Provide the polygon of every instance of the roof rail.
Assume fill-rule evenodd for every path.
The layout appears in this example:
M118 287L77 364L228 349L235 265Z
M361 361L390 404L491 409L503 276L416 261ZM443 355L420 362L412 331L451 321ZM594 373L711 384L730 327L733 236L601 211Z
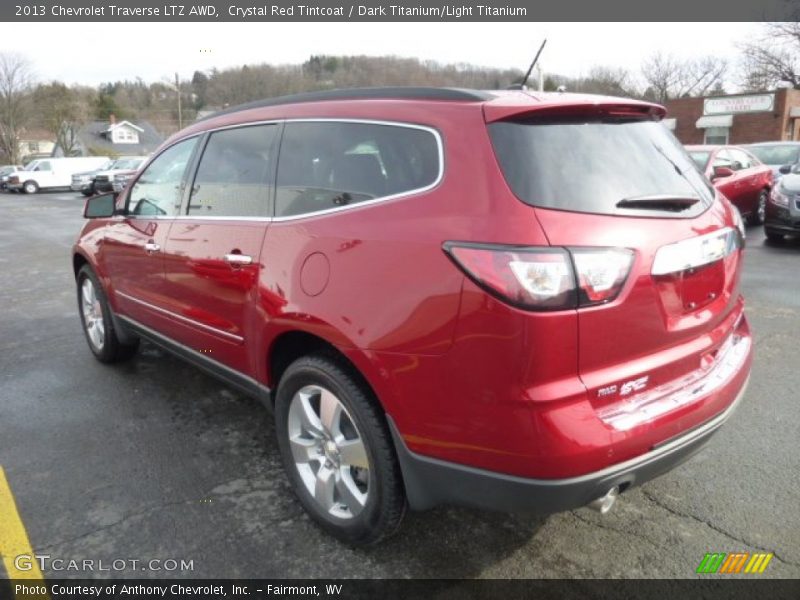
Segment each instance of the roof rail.
M358 99L408 99L474 102L488 101L495 97L490 92L457 88L409 87L370 87L366 88L350 88L302 93L258 100L234 106L214 113L200 120L204 120L245 110L296 103Z

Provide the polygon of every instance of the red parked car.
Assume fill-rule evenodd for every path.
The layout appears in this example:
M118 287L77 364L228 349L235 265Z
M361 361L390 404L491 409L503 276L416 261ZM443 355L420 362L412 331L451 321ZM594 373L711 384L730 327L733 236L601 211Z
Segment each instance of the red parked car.
M773 171L771 167L762 163L752 154L743 148L735 146L690 145L685 147L697 166L721 193L733 203L750 224L759 225L764 222L767 201L773 185Z
M91 352L104 363L131 357L140 337L159 344L274 408L278 441L286 472L303 506L324 528L350 543L372 543L396 530L407 507L421 510L444 502L511 511L555 512L588 504L606 512L621 492L667 471L696 452L731 413L744 392L751 366L752 340L739 287L744 232L739 214L702 176L661 120L664 108L636 101L592 96L413 88L381 88L315 93L248 104L197 123L171 137L119 195L100 195L86 202L87 223L74 247L73 260L81 318Z

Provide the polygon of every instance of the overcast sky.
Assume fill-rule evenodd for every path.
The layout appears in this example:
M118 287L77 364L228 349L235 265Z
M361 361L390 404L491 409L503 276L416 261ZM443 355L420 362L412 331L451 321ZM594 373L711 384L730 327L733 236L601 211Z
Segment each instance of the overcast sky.
M182 78L191 78L193 71L261 63L302 63L312 54L338 54L395 55L448 62L466 62L485 66L526 69L543 37L549 38L541 60L546 71L575 77L586 73L594 64L637 70L643 58L658 50L684 57L708 53L736 60L736 42L758 31L758 24L748 23L305 23L151 23L36 23L22 23L2 28L0 51L15 51L30 59L38 79L95 85L103 82L140 77L150 83L179 73Z

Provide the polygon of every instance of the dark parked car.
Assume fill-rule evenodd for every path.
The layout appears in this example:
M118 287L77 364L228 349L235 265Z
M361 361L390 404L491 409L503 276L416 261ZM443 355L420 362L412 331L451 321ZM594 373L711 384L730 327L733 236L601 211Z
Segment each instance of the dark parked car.
M322 527L350 543L372 543L396 531L405 511L449 503L502 510L548 513L588 505L607 512L619 493L670 470L697 451L726 420L744 394L752 358L752 340L739 287L744 231L738 211L704 179L661 120L664 108L632 100L592 96L413 88L381 88L324 92L252 103L196 123L171 137L119 195L100 195L86 201L87 222L72 253L80 316L90 351L103 363L132 357L140 337L159 344L243 391L261 398L274 413L277 439L286 473L302 505Z
M0 190L5 191L7 190L8 179L11 174L22 169L23 167L19 165L5 165L0 167Z
M764 222L767 199L774 183L772 170L743 148L735 146L707 146L686 146L688 153L699 169L704 173L717 189L737 207L742 215L750 224L760 224Z
M800 164L800 142L766 142L744 146L750 152L764 164L768 165L773 171L773 175L776 181L784 174L788 173L796 165Z
M764 224L765 233L768 240L775 242L782 241L785 235L800 235L800 165L796 165L790 173L783 175L772 191L766 210L766 216Z
M148 157L129 157L116 160L111 167L98 173L94 179L94 187L97 192L107 192L114 191L114 181L117 174L128 174L132 172L136 172L146 161Z

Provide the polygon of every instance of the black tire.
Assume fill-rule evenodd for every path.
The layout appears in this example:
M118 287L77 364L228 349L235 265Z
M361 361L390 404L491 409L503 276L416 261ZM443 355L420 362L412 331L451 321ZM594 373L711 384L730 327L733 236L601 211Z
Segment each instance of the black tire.
M765 234L767 241L773 244L783 243L785 237L783 233L765 227Z
M751 225L761 225L764 221L766 210L766 205L768 197L768 193L765 189L760 192L754 212L749 215L748 222Z
M374 544L396 532L406 511L406 501L401 473L394 450L393 442L381 410L366 387L352 371L352 367L326 355L317 354L298 359L288 367L278 384L275 407L276 429L283 465L293 489L306 511L321 528L342 541L354 545ZM339 500L328 511L309 491L293 455L290 439L290 418L292 402L298 392L317 387L330 391L344 408L342 426L352 423L351 434L362 443L368 460L366 498L359 513L351 513L339 491ZM343 481L342 470L355 474L350 481L360 477L363 485L363 471L359 472L357 467L346 467L343 459L340 467L338 460L333 468L334 489L338 490ZM315 472L310 461L306 468L306 476L318 481L326 455L320 450L318 467ZM345 512L345 517L337 516L334 511ZM337 493L332 487L331 498L335 498ZM320 449L325 445L320 441ZM321 416L321 397L319 403Z
M106 296L98 278L89 265L84 265L79 271L77 277L77 296L80 319L87 342L91 351L98 360L104 363L113 363L128 359L136 353L138 346L139 340L134 338L131 342L122 344L115 330ZM96 303L101 314L102 333L98 336L102 338L102 343L97 343L90 332L91 327L87 327L87 318L91 318L85 312L82 298L84 293L84 284L86 280L90 282L96 296ZM98 327L95 331L99 331Z
M94 184L92 183L87 189L81 190L81 192L84 196L88 197L94 195L95 191Z
M36 182L32 180L24 182L22 192L29 194L34 194L38 192L40 188Z

